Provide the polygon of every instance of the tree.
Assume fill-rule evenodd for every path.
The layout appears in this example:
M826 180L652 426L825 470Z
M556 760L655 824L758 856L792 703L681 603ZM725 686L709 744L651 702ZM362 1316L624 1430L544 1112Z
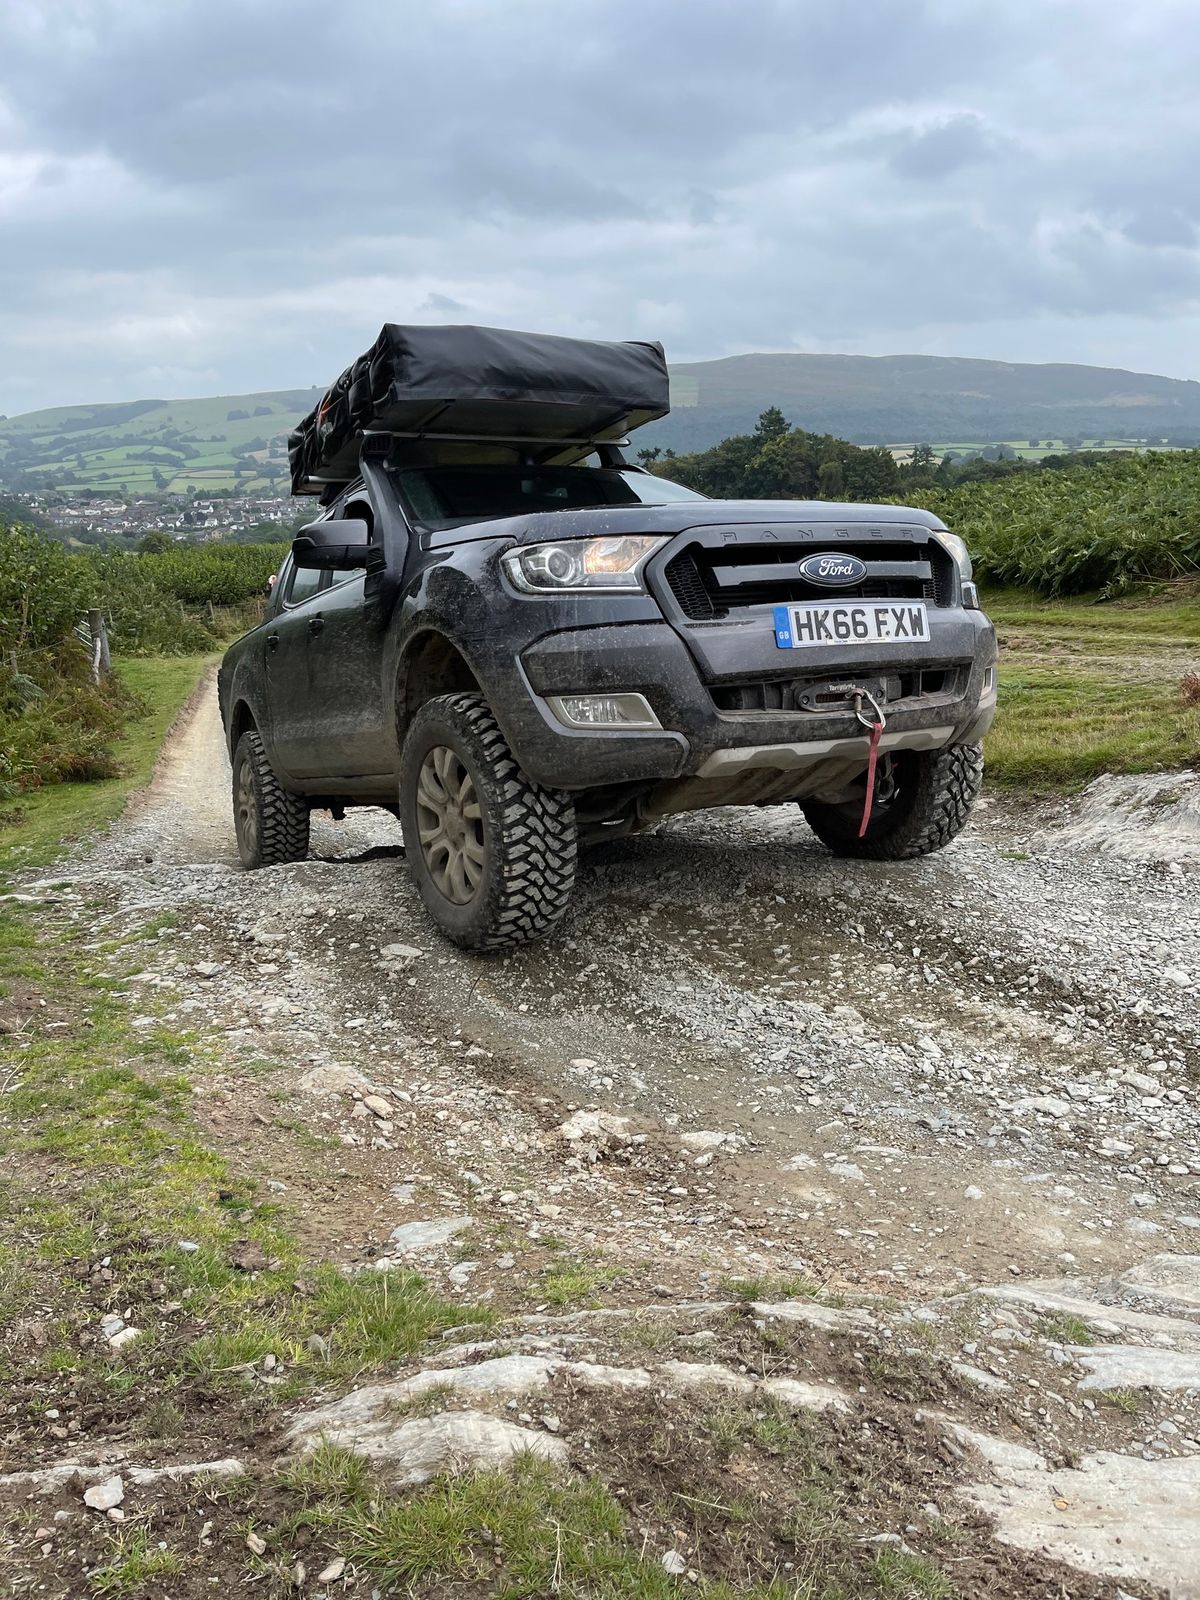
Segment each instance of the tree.
M812 498L817 488L818 462L817 442L813 436L802 430L792 430L766 441L747 464L736 492L750 498Z
M756 425L753 436L761 445L782 437L790 431L790 425L779 408L773 406L761 413Z
M851 500L871 502L886 500L895 496L900 492L902 480L900 471L890 451L886 447L859 448L843 445L838 452L844 478L844 497Z
M841 499L845 493L845 480L842 462L835 452L827 450L821 461L818 480L818 494L821 499L830 500Z
M167 552L172 547L172 541L166 532L159 530L151 530L144 535L138 545L139 553L143 555L159 555Z

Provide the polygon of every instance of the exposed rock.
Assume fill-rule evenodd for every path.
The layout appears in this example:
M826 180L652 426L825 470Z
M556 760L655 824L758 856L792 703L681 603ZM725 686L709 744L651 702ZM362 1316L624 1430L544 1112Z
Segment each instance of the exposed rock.
M789 1300L777 1303L752 1303L751 1310L755 1316L763 1319L802 1323L823 1329L867 1331L875 1324L867 1313L850 1308L828 1306L812 1300Z
M561 1137L569 1142L593 1144L600 1149L618 1148L631 1142L628 1132L629 1118L602 1111L581 1111L576 1112L563 1123L558 1130Z
M414 1222L402 1224L393 1229L389 1239L395 1255L412 1255L448 1244L457 1234L472 1226L472 1217L465 1215Z
M1124 1271L1117 1280L1118 1285L1200 1312L1200 1255L1161 1254Z
M1163 1390L1200 1389L1200 1355L1166 1349L1121 1345L1072 1347L1071 1353L1075 1360L1088 1369L1088 1375L1079 1382L1080 1389L1108 1389L1145 1386Z
M301 1450L313 1449L323 1440L367 1457L387 1462L402 1486L421 1484L442 1473L460 1473L503 1466L515 1456L526 1452L565 1466L569 1449L562 1438L471 1410L448 1412L433 1416L398 1421L385 1408L367 1418L356 1404L347 1408L339 1421L336 1404L301 1420L291 1430L293 1440Z
M112 1451L108 1461L87 1463L69 1459L44 1468L24 1470L0 1475L0 1487L25 1487L37 1492L50 1492L60 1488L74 1476L97 1485L112 1474ZM245 1465L239 1458L224 1458L212 1461L179 1463L163 1467L121 1466L124 1478L139 1487L152 1485L163 1480L173 1480L195 1476L229 1477L244 1474Z
M976 1292L989 1299L1021 1305L1042 1313L1061 1313L1077 1316L1099 1331L1119 1332L1124 1330L1171 1338L1174 1342L1200 1341L1200 1325L1184 1320L1090 1300L1077 1293L1066 1292L1057 1285L1031 1282L1023 1285L1001 1285L985 1287Z
M1071 1109L1070 1102L1056 1097L1048 1096L1034 1096L1018 1101L1013 1108L1015 1114L1027 1111L1057 1119L1067 1116Z
M1171 772L1140 776L1104 775L1090 784L1073 807L1073 818L1058 836L1059 842L1135 860L1178 862L1200 862L1200 789L1193 774Z
M685 1132L679 1136L680 1142L687 1150L698 1154L712 1151L722 1146L737 1144L737 1136L724 1132L707 1130Z
M106 1512L120 1505L124 1498L124 1485L121 1476L113 1475L89 1486L84 1492L83 1498L86 1505L94 1510Z
M759 1385L760 1391L769 1395L791 1410L832 1410L844 1412L850 1410L850 1397L833 1385L781 1377L763 1380Z
M1138 1457L1105 1452L1083 1458L1077 1469L1052 1467L1029 1451L1013 1452L1010 1458L994 1452L988 1458L1000 1482L973 1485L963 1491L964 1497L995 1521L997 1536L1004 1542L1025 1550L1047 1553L1083 1572L1161 1586L1176 1600L1200 1598L1200 1456L1148 1462Z
M961 1378L979 1388L993 1392L1006 1392L1011 1390L1011 1384L1005 1379L985 1370L958 1360L951 1360L950 1368Z
M753 1380L720 1364L692 1363L677 1361L667 1361L658 1365L654 1370L666 1380L671 1387L704 1392L721 1391L727 1393L747 1395L754 1391L755 1385Z
M460 1395L477 1396L524 1393L547 1388L551 1374L563 1363L546 1357L529 1355L508 1355L462 1367L433 1369L420 1372L409 1378L372 1387L380 1392L386 1389L389 1403L402 1403L430 1390L444 1388Z

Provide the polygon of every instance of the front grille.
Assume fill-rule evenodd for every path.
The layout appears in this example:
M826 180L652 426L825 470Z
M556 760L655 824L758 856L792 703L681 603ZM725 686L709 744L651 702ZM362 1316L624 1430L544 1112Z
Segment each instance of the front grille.
M860 584L835 589L809 582L797 572L799 561L821 551L810 547L749 544L709 548L697 542L686 547L668 562L663 573L679 608L690 621L714 621L752 609L808 600L915 599L940 608L954 603L954 570L951 556L933 540L924 545L900 541L862 545L836 543L836 552L857 556L868 568Z

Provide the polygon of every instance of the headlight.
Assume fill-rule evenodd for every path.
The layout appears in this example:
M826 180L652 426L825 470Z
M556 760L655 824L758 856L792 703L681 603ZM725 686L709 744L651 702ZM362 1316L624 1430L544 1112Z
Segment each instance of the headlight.
M640 570L651 554L666 542L665 537L631 535L530 545L511 551L501 559L504 570L514 586L526 593L545 593L581 590L596 592L637 592L641 590Z
M965 542L961 537L944 529L932 530L932 536L951 555L959 570L960 577L966 581L972 577L972 561Z

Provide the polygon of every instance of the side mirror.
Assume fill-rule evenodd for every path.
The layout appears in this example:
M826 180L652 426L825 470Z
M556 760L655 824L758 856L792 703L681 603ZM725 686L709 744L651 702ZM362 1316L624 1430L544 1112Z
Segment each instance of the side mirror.
M303 527L293 540L292 549L295 566L305 569L330 570L348 570L367 567L370 553L369 530L367 522L360 519L318 521Z

